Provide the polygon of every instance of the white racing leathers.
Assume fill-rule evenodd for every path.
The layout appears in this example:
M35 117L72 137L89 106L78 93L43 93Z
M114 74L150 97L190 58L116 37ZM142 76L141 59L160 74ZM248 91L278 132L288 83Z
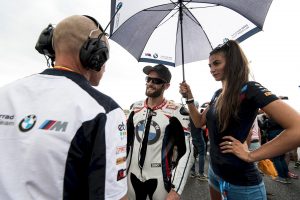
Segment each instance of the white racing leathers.
M128 183L128 196L130 200L133 199L142 200L148 198L155 200L160 200L165 199L171 188L179 194L183 191L189 172L193 162L193 151L189 123L189 116L185 109L181 106L170 101L164 100L162 104L152 109L148 108L145 101L141 101L134 103L127 123L128 139L127 149L128 153L127 157Z

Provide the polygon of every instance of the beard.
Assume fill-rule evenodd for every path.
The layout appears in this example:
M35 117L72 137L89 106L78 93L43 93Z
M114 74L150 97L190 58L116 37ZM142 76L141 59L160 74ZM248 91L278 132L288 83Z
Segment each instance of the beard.
M152 87L148 87L147 86L146 91L145 93L147 97L156 98L162 95L163 93L163 85L161 88L157 89L156 89ZM152 88L154 91L155 92L150 92L147 90L148 88Z

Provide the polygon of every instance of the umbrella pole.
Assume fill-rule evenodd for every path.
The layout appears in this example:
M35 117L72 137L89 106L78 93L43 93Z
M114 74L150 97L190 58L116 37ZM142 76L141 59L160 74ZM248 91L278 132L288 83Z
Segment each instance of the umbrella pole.
M182 52L181 50L182 56L181 54L182 58L182 68L183 78L183 82L185 81L185 77L184 62L184 51L183 36L183 24L182 26L183 14L182 7L183 3L182 0L179 0L179 20L180 24L181 38L181 48Z

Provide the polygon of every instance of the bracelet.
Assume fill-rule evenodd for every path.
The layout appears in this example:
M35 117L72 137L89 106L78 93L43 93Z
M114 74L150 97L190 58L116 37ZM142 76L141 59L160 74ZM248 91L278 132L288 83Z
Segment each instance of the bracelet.
M194 98L190 98L192 99L187 99L186 102L186 104L194 103Z

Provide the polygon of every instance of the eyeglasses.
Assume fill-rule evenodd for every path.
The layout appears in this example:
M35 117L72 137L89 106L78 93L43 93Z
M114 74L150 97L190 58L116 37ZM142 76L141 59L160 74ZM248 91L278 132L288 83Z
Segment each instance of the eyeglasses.
M153 84L163 84L167 82L163 80L158 78L153 78L148 76L147 75L145 79L148 84L151 80Z

